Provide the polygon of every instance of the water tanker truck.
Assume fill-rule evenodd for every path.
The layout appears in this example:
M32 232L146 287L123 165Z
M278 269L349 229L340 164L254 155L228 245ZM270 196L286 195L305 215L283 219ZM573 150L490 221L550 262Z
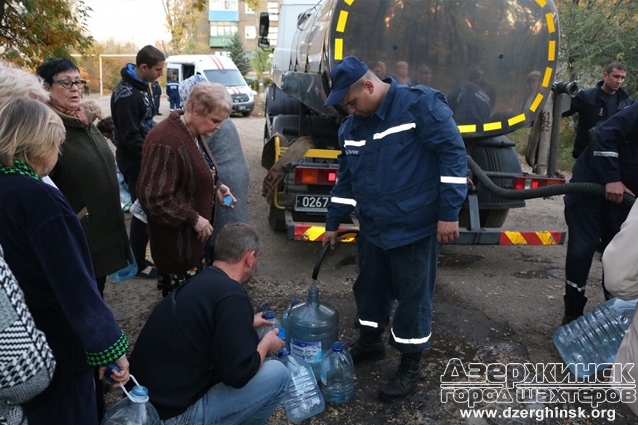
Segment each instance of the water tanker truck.
M321 0L281 0L279 13L277 39L272 58L272 84L266 90L263 165L269 172L264 182L264 193L270 205L269 222L273 229L286 231L290 240L321 241L330 191L337 177L338 129L347 112L338 106L325 108L324 103L330 92L330 69L347 55L357 56L383 78L394 78L407 84L425 84L445 93L466 147L471 166L468 172L469 194L459 218L462 235L457 244L561 244L564 238L564 231L507 232L500 230L511 208L524 208L529 189L565 183L559 174L524 174L515 146L505 135L521 128L529 127L555 89L559 34L557 10L551 0ZM260 46L268 47L269 14L262 14L260 21ZM355 215L341 230L358 226Z

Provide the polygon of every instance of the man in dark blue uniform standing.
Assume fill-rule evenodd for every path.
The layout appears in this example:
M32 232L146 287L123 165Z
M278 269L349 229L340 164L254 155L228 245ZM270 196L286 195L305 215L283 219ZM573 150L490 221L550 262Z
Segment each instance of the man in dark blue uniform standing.
M592 142L579 157L574 166L571 182L591 182L605 185L605 198L596 195L570 194L565 195L565 217L568 228L568 240L565 269L566 279L566 286L564 298L565 312L562 323L564 325L583 315L583 310L587 300L585 293L586 284L594 253L604 230L610 232L610 240L619 231L632 206L622 203L624 192L634 196L638 191L638 104L634 104L619 112L598 126ZM612 296L606 292L606 298Z
M626 92L621 87L626 77L627 71L625 66L619 62L611 62L603 72L603 80L597 82L595 86L580 91L571 101L570 109L563 114L564 117L578 113L578 121L572 156L577 159L590 143L589 130L597 124L605 120L633 103L632 97Z
M340 150L338 180L332 191L323 243L334 247L337 242L337 230L342 219L356 209L360 227L357 245L360 264L360 273L353 287L360 327L360 337L350 351L354 360L379 359L385 357L385 345L381 337L388 324L395 299L398 303L390 332L389 343L402 353L400 366L391 379L379 391L379 398L388 401L409 395L420 378L420 355L429 345L437 260L441 243L451 242L459 236L458 215L467 193L467 168L465 147L444 96L440 92L425 86L399 86L395 80L381 80L356 57L347 57L331 71L332 90L325 104L329 106L340 103L351 115L344 120L339 131Z

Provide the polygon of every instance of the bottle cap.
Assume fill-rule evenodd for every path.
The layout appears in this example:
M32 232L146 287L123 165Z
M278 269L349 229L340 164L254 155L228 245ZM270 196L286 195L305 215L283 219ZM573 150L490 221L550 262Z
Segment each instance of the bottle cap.
M337 352L341 352L343 349L343 343L339 341L335 341L332 345L331 347L332 351Z
M225 195L223 198L223 204L226 206L230 206L232 204L233 200L231 196L229 195Z
M273 310L268 310L264 312L263 312L262 316L264 319L271 320L275 318L275 314Z

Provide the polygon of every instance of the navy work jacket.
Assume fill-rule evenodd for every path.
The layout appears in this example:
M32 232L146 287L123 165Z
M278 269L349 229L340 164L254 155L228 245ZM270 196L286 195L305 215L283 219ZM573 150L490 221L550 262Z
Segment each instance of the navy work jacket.
M634 193L638 195L638 102L624 109L602 123L596 128L592 143L577 160L574 166L572 182L591 182L603 184L620 181Z
M368 118L352 115L345 119L339 130L339 142L341 153L338 158L339 168L337 182L332 191L325 230L336 231L342 219L354 210L359 220L361 233L372 243L383 249L400 247L436 233L438 221L458 221L459 212L467 193L467 163L465 146L443 94L426 86L399 86L394 79L380 107Z

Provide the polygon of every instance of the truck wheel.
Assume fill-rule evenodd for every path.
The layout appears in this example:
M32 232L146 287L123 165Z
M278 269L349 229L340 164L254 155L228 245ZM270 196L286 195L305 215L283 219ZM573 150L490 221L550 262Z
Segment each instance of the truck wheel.
M272 230L280 232L286 230L285 217L284 210L279 209L274 206L270 206L268 221L270 226Z
M502 226L506 220L509 210L510 209L492 209L488 210L479 210L480 222L480 227L498 228ZM459 216L459 228L466 228L470 226L469 210L465 209L461 209Z

